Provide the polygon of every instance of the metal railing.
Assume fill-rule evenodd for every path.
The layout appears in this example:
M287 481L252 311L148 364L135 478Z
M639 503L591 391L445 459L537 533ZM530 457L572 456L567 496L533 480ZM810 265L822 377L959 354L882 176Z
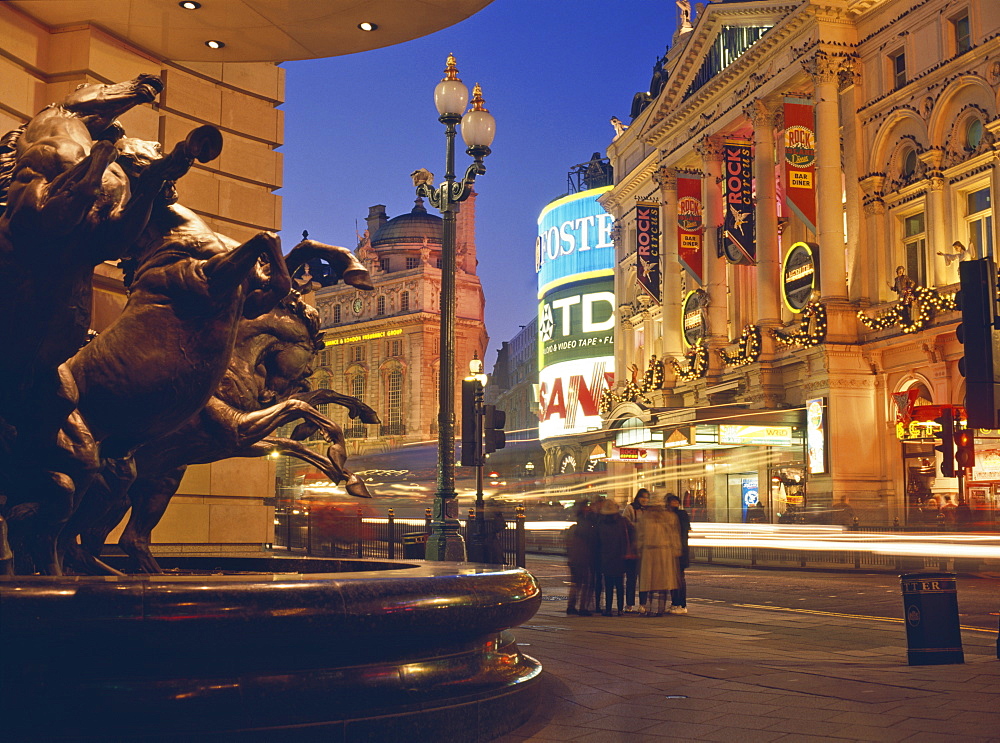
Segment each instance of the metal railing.
M295 507L279 506L275 512L275 548L313 556L388 559L423 559L423 543L430 528L431 512L428 508L423 519L397 518L390 508L386 517L365 516L360 510L355 515L343 514L330 515L321 511ZM526 538L524 510L518 506L515 519L503 519L504 529L496 530L497 520L487 519L486 526L495 555L504 565L521 567L525 566ZM468 544L473 526L471 515L469 519L461 521L459 532Z

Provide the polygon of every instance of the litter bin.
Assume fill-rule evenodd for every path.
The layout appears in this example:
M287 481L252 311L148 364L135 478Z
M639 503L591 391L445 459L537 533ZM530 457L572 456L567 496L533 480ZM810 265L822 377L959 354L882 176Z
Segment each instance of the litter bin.
M403 559L424 559L426 554L426 543L429 536L427 532L419 532L415 533L407 533L402 535L403 555Z
M956 577L954 573L913 573L900 576L902 589L908 648L908 665L964 664L964 655L962 647L957 600Z

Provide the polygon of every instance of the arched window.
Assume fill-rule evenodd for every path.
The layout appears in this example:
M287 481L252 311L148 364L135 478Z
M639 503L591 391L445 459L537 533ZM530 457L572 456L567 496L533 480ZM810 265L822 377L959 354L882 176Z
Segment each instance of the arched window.
M902 175L905 177L911 177L915 172L917 167L918 159L916 150L911 148L907 150L902 159Z
M408 291L403 291L400 298L400 310L405 312L409 310L410 302L410 297Z
M366 426L359 417L350 421L349 425L345 430L345 436L349 438L364 438L368 435ZM364 400L366 384L366 379L364 375L359 373L354 376L350 381L350 385L351 395L360 401Z
M967 122L966 127L965 145L970 150L976 150L981 142L983 134L983 123L979 118L974 117Z
M341 322L341 308L340 304L333 304L332 321L333 324L337 324Z
M379 295L377 299L376 314L379 316L385 315L386 307L386 301L384 295Z

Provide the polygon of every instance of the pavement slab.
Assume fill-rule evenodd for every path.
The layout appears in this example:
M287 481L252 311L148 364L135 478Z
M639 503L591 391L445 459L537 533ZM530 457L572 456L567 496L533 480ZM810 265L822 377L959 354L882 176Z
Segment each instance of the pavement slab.
M566 616L564 602L547 599L531 622L514 631L523 651L541 661L544 669L539 709L526 724L499 740L503 743L566 741L597 743L676 741L720 741L724 743L855 741L923 743L985 741L1000 742L1000 661L996 656L996 632L963 631L965 665L907 666L905 627L899 622L829 614L800 613L692 597L689 614L655 618ZM565 566L552 559L529 560L529 566L549 598L566 596Z

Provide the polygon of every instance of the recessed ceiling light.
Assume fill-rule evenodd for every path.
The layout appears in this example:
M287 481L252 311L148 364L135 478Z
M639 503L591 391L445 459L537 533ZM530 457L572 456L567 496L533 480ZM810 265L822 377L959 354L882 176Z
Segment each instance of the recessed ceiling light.
M205 42L205 45L212 49L220 49L225 47L225 43L221 41L215 40L209 40Z
M196 10L201 8L201 3L197 2L193 0L184 0L178 3L181 8L189 10Z
M377 24L369 22L362 22L358 24L358 28L363 31L369 32L372 31L377 30L378 26Z

